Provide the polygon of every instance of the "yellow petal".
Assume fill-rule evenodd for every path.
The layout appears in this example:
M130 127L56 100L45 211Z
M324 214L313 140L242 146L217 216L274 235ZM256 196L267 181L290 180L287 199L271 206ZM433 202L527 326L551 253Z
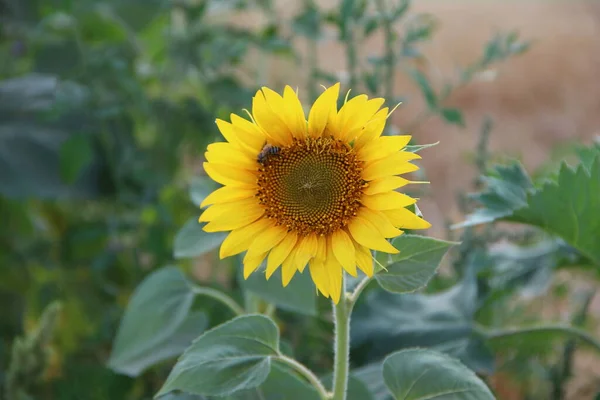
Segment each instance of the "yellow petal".
M344 133L343 138L348 141L354 140L363 130L366 124L370 121L385 102L384 98L376 98L369 100L363 104L360 104L349 110L351 117L346 121L345 121L342 129ZM341 116L343 108L340 112Z
M265 211L263 207L257 204L256 205L247 209L242 213L239 212L221 215L217 219L210 222L203 227L203 230L207 232L213 232L233 230L241 228L259 219L263 215Z
M398 236L404 233L400 230L395 228L391 221L387 217L383 212L373 210L366 207L360 209L358 214L360 217L365 219L369 221L374 225L384 238L390 238Z
M356 242L371 249L394 254L399 253L399 250L395 249L389 242L385 240L372 223L360 217L355 217L348 226L348 229Z
M254 240L256 236L269 227L273 225L272 221L266 218L262 218L246 226L232 231L225 239L221 245L219 255L221 259L240 253L246 250Z
M284 238L287 231L286 228L279 226L273 226L260 233L260 235L257 235L255 239L250 246L249 249L252 253L262 253L266 252L270 250L280 242Z
M411 182L404 178L396 176L388 176L372 181L368 182L368 186L364 190L363 192L368 195L371 195L384 192L392 191L396 189L404 186Z
M203 208L209 205L214 204L226 203L252 197L257 193L255 189L244 188L235 186L224 186L209 194L201 203L200 207Z
M399 208L414 204L416 200L405 194L395 191L385 192L372 195L364 195L360 201L367 207L373 210L386 210Z
M234 167L247 169L256 171L258 169L258 165L256 157L252 157L249 153L241 150L230 143L221 142L219 143L213 143L208 145L205 157L208 162L214 163L227 164Z
M350 237L345 231L340 229L331 235L331 242L332 252L345 270L351 275L355 277L357 276L355 252L355 247Z
M358 150L371 141L377 138L382 134L385 127L388 111L389 111L387 107L378 111L368 123L367 123L359 134L354 144L354 148Z
M309 113L308 122L308 132L309 136L314 138L321 137L330 119L331 115L337 113L337 100L339 96L340 83L336 83L321 94L314 103Z
M297 95L291 87L286 85L284 91L283 97L285 113L284 112L285 120L294 137L301 138L305 138L307 135L307 124L302 105Z
M311 260L309 266L310 273L313 281L318 290L326 297L329 297L329 277L327 273L324 261L314 258L316 259Z
M372 255L369 249L361 245L357 244L356 249L356 257L358 268L363 272L370 278L373 274L373 260Z
M243 271L244 279L247 279L252 272L253 272L260 266L267 254L266 251L265 253L254 255L247 253L243 260Z
M409 135L401 135L399 136L385 136L377 138L369 142L357 151L357 154L360 160L367 161L371 161L378 160L400 151L402 149L410 142L411 136Z
M297 269L301 272L303 272L305 267L309 260L313 258L316 254L318 249L318 242L316 234L312 234L302 238L298 244L298 248L295 261Z
M322 261L325 261L327 253L326 252L326 237L320 235L317 239L317 251L315 257L316 258Z
M399 152L389 156L372 162L366 163L363 172L363 179L368 181L378 179L383 177L402 174L414 171L419 168L407 161L409 161L422 158L417 154L408 152Z
M364 95L358 95L347 101L340 109L338 113L336 123L334 128L335 132L333 132L335 137L342 140L345 140L347 131L345 127L350 125L349 122L356 120L363 120L363 125L367 122L368 118L362 118L362 111L365 107L368 101L368 96Z
M343 272L341 265L337 260L331 250L329 245L327 259L325 263L325 267L328 278L329 284L329 295L332 300L337 305L340 299L342 286Z
M297 241L297 234L294 232L289 232L278 245L275 246L270 252L267 261L266 276L268 280L271 276L283 262L288 256L292 250L295 246Z
M256 199L252 198L248 198L232 202L213 205L206 209L200 216L198 220L200 222L206 222L220 219L221 215L239 212L239 210L243 210L247 208L256 207Z
M231 124L232 124L238 140L251 149L254 153L258 153L268 139L263 130L262 130L255 124L235 114L230 114Z
M283 287L287 286L293 277L297 270L295 260L296 255L298 247L296 245L292 250L288 256L282 264L282 283Z
M205 172L215 181L224 185L230 185L239 187L252 188L256 188L257 177L256 173L246 170L233 167L231 165L212 163L205 162L203 165Z
M252 113L256 121L270 139L272 143L279 146L284 145L288 145L292 143L292 135L289 129L279 115L284 110L283 99L279 94L270 89L264 87L258 91L253 99Z
M250 155L257 153L257 149L249 144L247 140L242 140L242 137L244 137L240 131L234 127L234 125L226 121L217 118L216 123L221 133L226 140L233 146Z
M431 227L431 224L418 216L409 210L405 208L401 208L397 209L386 210L382 212L387 216L394 226L404 229L427 229Z

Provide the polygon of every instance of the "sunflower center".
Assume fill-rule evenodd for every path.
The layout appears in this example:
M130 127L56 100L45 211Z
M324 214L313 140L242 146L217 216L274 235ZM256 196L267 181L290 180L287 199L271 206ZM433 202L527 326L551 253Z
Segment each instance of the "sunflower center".
M266 208L266 216L275 220L277 224L285 226L301 235L313 234L326 235L346 226L357 213L360 206L360 200L365 182L361 177L362 165L349 145L341 141L330 138L310 138L296 141L291 145L274 151L263 152L259 158L258 190L257 194L260 202Z

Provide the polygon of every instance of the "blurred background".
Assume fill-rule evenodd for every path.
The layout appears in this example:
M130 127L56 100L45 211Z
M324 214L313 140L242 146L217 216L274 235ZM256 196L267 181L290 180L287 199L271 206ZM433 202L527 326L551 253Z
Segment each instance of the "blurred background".
M250 107L252 94L263 84L280 91L287 84L298 89L304 104L312 102L325 86L341 80L344 90L385 97L390 106L403 102L393 115L388 133L411 133L415 144L441 143L423 152L419 178L431 181L429 187L420 189L420 209L433 226L426 234L440 238L448 238L447 225L461 221L466 211L460 197L479 188L474 182L487 162L518 158L533 177L546 175L579 144L591 144L600 133L600 85L596 84L600 67L600 3L593 1L531 1L273 0L0 0L0 385L17 384L33 399L150 399L162 382L170 364L149 369L135 377L122 376L105 367L120 318L135 286L155 268L177 263L204 283L235 292L238 287L232 269L217 262L213 243L194 249L177 247L177 232L198 215L198 197L210 190L202 179L202 157L208 143L220 139L214 120ZM500 399L594 399L599 390L600 363L597 356L581 351L569 359L569 371L556 379L555 357L565 343L522 361L507 350L496 350L494 368L483 368ZM583 313L592 324L600 313L600 299L594 295L596 281L569 271L553 271L543 278L536 276L535 289L505 299L511 304L526 301L527 307L518 306L519 313L555 321L572 312L572 305L564 293L588 293ZM306 327L315 331L305 343L308 353L328 354L317 339L329 334L327 323L320 320ZM20 373L15 373L16 338L45 354L22 363ZM316 355L303 361L326 370L330 361ZM60 313L47 306L58 300ZM520 283L533 284L530 275Z

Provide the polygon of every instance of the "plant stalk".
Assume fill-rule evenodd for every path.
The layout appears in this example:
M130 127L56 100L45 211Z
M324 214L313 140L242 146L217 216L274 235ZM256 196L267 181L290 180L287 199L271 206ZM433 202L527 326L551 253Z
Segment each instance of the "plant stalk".
M348 382L349 368L349 346L350 316L351 308L349 300L346 297L346 289L345 278L343 276L342 281L341 298L337 305L335 303L333 307L335 326L335 341L333 395L332 400L346 400L346 395Z
M395 66L396 58L394 48L396 44L394 28L393 23L389 16L384 0L376 0L375 5L379 13L382 20L382 25L385 36L385 58L384 56L385 64L385 89L384 97L387 102L394 102L394 94Z
M197 294L205 296L210 297L222 303L232 310L236 315L244 315L245 311L237 302L227 295L213 288L197 286L193 286L192 291Z
M306 378L318 392L321 400L327 400L329 397L327 391L317 376L310 370L305 366L299 362L294 359L281 354L275 359L282 363L287 365Z
M477 331L484 335L487 340L491 340L508 337L541 332L550 333L560 333L575 338L592 347L597 351L600 352L600 341L599 341L587 332L577 327L566 325L557 324L555 325L544 325L518 328L496 329L490 329L482 327L476 327Z

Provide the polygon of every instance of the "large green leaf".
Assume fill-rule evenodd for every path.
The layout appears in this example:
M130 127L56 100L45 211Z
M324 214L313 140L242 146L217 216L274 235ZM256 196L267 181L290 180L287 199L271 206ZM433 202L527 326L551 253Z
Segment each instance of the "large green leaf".
M251 389L259 386L265 381L271 369L271 358L277 355L279 350L279 330L273 321L267 317L260 315L247 315L236 318L205 333L196 340L179 359L157 396L176 390L203 395L226 396L245 389Z
M432 348L459 358L471 368L483 373L490 373L493 369L493 355L481 342L474 329L473 317L478 308L477 302L478 292L475 277L469 273L460 283L445 291L434 294L413 294L397 295L381 290L370 290L363 298L354 311L351 321L351 346L358 353L365 354L367 362L374 362L397 350L416 346Z
M269 376L261 386L255 389L239 392L226 399L229 400L319 400L320 398L317 391L309 384L304 380L298 377L296 373L281 365L273 363Z
M387 357L383 364L383 374L385 382L395 399L408 400L479 400L494 399L493 395L487 386L470 370L457 360L439 352L423 349L407 349L395 353Z
M372 398L378 400L393 400L383 380L382 368L382 362L375 362L377 363L368 364L357 369L351 371L351 374L355 379L360 381L368 390Z
M454 243L422 236L405 234L395 238L392 242L393 246L401 252L391 256L390 261L386 268L375 275L376 279L381 286L388 291L396 293L406 293L413 292L425 286L428 282L436 273L442 258Z
M600 156L599 154L589 168L582 164L573 169L564 164L561 167L557 182L549 182L545 184L538 190L528 196L527 204L510 215L505 219L537 226L560 237L600 266Z
M194 337L205 328L206 322L199 316L188 318L189 313L194 297L187 280L177 267L166 267L152 273L138 286L129 303L119 328L108 364L111 369L130 376L136 376L153 363L175 355L182 351L181 347L191 341L190 337ZM193 330L198 330L194 335ZM168 343L169 347L164 347Z
M241 279L241 284L243 288L274 304L280 308L309 315L316 315L316 291L308 270L296 274L287 287L282 287L281 274L281 268L279 268L267 281L264 272L263 268L249 276L247 280Z
M191 217L177 233L174 242L174 256L176 259L191 258L196 257L215 249L223 242L227 234L222 232L212 233L205 232L202 228L202 225L198 222L196 217Z
M208 195L219 187L215 182L208 177L198 177L193 179L190 185L189 190L189 195L191 200L195 205L199 207L200 205Z
M453 229L481 224L491 222L497 219L509 216L517 209L526 206L527 202L527 192L532 189L532 185L527 174L519 163L516 162L506 166L497 166L493 172L488 176L482 177L487 184L487 190L483 192L473 196L483 207L467 217L466 221L453 225Z

